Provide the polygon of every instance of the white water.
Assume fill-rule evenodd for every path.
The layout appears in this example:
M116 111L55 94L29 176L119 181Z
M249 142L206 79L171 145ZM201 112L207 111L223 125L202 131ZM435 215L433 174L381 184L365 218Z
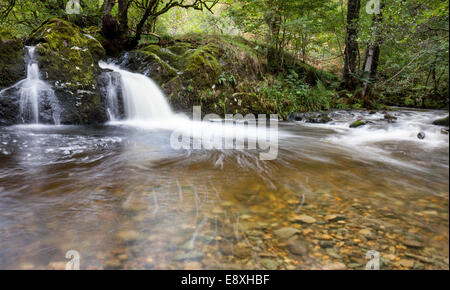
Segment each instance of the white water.
M245 139L248 140L268 140L272 141L279 136L277 130L269 130L264 126L257 126L235 123L224 124L220 122L190 120L185 115L173 113L165 96L158 86L154 81L144 75L127 71L114 64L102 62L98 65L103 69L109 69L120 74L122 80L115 82L110 75L110 81L107 88L108 109L110 124L116 125L128 125L148 129L158 129L174 131L190 138L208 140L215 140L217 145L223 141L233 139L240 142ZM120 89L122 94L125 112L125 120L119 120L118 111L118 89Z
M144 75L120 69L117 65L100 62L99 66L104 69L110 69L120 74L122 79L121 84L121 90L123 98L125 112L128 120L139 121L162 120L174 116L167 101L166 100L164 95L156 84L149 78ZM108 89L108 99L109 112L118 112L117 105L117 93L115 93L113 83ZM117 119L117 115L110 119L113 121Z
M433 121L448 116L448 111L424 110L421 111L415 110L402 109L398 111L389 112L389 114L398 118L393 123L389 123L384 117L383 113L370 114L366 111L335 111L333 117L334 121L327 124L312 124L302 123L303 126L333 130L335 134L328 135L323 141L348 151L356 158L372 160L377 160L399 166L413 168L420 170L425 170L426 166L412 162L405 162L400 160L398 156L394 156L393 152L400 151L409 152L413 151L423 153L431 152L434 150L448 150L449 142L449 136L441 131L445 128L444 127L433 125ZM371 122L364 126L356 128L349 128L352 123L359 119ZM419 132L425 133L425 138L420 140L417 136ZM440 165L448 167L448 164L440 164Z
M59 114L60 110L53 90L49 84L48 84L40 78L40 73L38 64L36 59L34 46L26 46L27 53L25 59L27 66L27 75L25 79L18 82L11 87L4 90L0 94L4 92L5 90L13 88L17 89L20 97L20 114L24 123L39 124L40 119L39 116L39 108L40 102L44 101L44 99L51 105L52 109L53 120L55 124L59 124L60 122Z

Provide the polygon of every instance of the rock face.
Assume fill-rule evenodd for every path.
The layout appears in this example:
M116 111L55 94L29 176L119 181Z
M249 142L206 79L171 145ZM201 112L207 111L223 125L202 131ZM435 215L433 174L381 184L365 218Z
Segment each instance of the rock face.
M269 112L268 108L256 94L242 91L248 88L240 88L240 79L244 80L255 79L260 72L260 65L253 48L235 40L232 41L224 38L211 36L207 39L196 38L196 36L191 36L185 39L170 40L160 45L147 45L133 51L126 53L120 57L118 63L123 67L131 71L145 74L150 77L162 88L173 108L177 110L192 112L192 106L202 106L202 114L216 113L220 115L240 113L244 115L248 113L261 114Z
M48 82L53 88L62 110L61 115L61 124L85 124L100 123L107 120L104 103L102 103L98 81L98 77L101 71L98 65L98 60L106 54L99 41L88 34L84 33L80 28L71 23L58 19L48 19L41 26L31 33L27 43L31 45L36 45L36 51L42 79Z
M18 81L25 78L25 66L24 59L23 44L21 40L14 37L7 31L0 28L0 90L4 88L12 85Z
M8 89L12 85L20 80L25 78L25 68L23 46L22 41L13 37L7 30L0 29L0 91L3 91L0 95L0 125L11 125L19 122L19 98L15 93L16 89L12 88Z

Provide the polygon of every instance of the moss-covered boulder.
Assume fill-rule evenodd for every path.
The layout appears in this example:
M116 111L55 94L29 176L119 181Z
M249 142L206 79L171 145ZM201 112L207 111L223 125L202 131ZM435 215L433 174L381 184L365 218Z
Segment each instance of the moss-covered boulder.
M66 124L88 124L104 122L107 118L100 96L98 82L98 77L101 71L98 65L98 61L105 55L105 51L99 41L92 36L88 34L72 23L59 19L52 18L46 21L32 33L27 41L31 45L36 45L36 51L42 78L52 86L62 109L61 118L61 123Z
M356 120L358 121L354 121L351 125L350 123L350 128L356 128L364 126L368 123L367 122L363 120Z
M8 31L4 29L0 28L0 89L11 86L18 81L25 78L25 68L24 59L23 44L21 40L16 38Z
M438 119L433 122L434 125L441 126L447 126L448 128L449 124L449 116L446 117L441 119Z
M170 65L166 62L161 59L158 55L151 51L145 50L136 50L124 53L119 59L120 66L130 71L140 73L145 75L151 78L160 85L164 84L173 78L177 76L177 70Z

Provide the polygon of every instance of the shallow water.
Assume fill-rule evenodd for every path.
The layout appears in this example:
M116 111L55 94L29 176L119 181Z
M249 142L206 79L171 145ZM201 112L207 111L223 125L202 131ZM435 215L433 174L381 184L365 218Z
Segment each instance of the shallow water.
M448 239L449 147L448 136L441 133L441 128L430 124L433 120L448 115L443 111L401 110L392 113L398 117L397 123L389 124L380 113L371 115L366 112L335 112L335 122L328 124L281 123L278 159L261 162L257 150L174 150L169 146L170 130L137 127L124 123L94 127L64 126L17 126L0 128L0 269L56 269L65 267L65 253L72 249L80 252L82 269L318 269L336 268L362 269L368 261L365 257L368 250L380 252L383 269L448 269ZM361 128L349 129L348 124L362 116L374 123ZM421 130L427 137L420 141L416 136Z

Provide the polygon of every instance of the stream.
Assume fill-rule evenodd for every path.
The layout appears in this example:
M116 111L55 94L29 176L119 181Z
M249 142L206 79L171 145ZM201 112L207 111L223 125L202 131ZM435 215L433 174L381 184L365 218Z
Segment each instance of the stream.
M438 126L431 125L433 120L449 114L445 111L399 109L391 113L398 118L394 123L387 122L381 113L370 114L365 111L333 111L333 122L328 124L308 124L300 122L279 122L278 157L274 160L260 160L258 150L172 149L169 143L171 131L166 128L148 127L126 122L113 122L103 126L21 125L0 128L0 269L65 269L67 250L79 251L81 269L364 269L367 262L366 253L371 250L379 252L382 269L449 269L449 222L448 218L449 174L449 139ZM349 123L362 117L373 122L363 127L350 129ZM421 130L427 135L422 141L416 137Z

